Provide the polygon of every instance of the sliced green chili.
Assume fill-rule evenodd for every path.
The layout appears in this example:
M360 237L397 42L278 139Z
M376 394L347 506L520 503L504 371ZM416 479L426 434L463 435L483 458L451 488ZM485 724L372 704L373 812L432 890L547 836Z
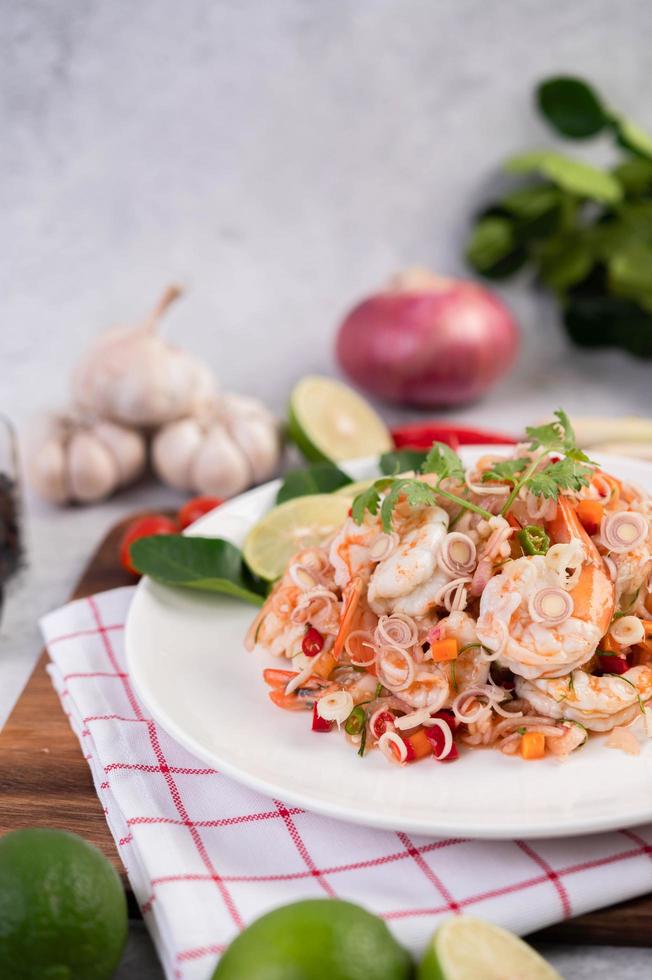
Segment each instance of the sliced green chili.
M549 549L550 545L550 538L542 527L535 525L526 525L517 534L518 539L525 554L530 555L545 555Z

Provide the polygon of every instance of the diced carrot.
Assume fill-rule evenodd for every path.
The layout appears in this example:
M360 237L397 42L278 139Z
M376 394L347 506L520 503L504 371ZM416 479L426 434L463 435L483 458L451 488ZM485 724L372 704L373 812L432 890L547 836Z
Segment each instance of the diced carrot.
M351 629L358 607L364 584L362 578L356 578L351 585L351 590L342 616L332 652L334 659L339 660L344 644L346 638Z
M633 649L631 659L632 666L647 665L652 665L652 640L646 639L641 643L634 646Z
M408 750L408 761L415 761L426 757L432 754L432 746L425 733L423 728L417 730L409 736L403 738L412 750L411 754Z
M325 679L329 677L336 665L336 661L331 652L324 652L319 658L315 664L312 674L314 676L318 676Z
M585 499L579 502L577 509L577 515L580 522L589 535L593 535L597 533L600 527L604 513L604 505L595 500Z
M545 752L545 736L539 732L527 732L521 737L520 750L522 758L528 760L544 758Z
M455 660L458 655L458 643L456 638L452 637L434 641L430 645L430 650L433 662L445 662Z
M622 652L623 647L612 637L610 633L607 633L600 642L599 648L608 652L614 653L618 653Z
M643 619L642 622L645 632L645 638L652 637L652 620L647 620Z

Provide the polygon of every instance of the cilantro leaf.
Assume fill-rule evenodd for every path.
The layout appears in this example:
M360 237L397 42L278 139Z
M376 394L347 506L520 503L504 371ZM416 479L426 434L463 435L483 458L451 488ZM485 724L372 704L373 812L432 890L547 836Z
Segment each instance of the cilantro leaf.
M492 481L516 483L516 476L524 470L528 464L528 460L524 458L518 459L504 460L495 462L489 469L483 472L482 477L482 482Z
M372 515L376 515L380 506L381 494L386 488L395 481L391 478L387 477L375 481L371 486L357 495L352 502L352 516L355 523L359 524L363 523L365 511L369 511Z
M531 449L544 449L552 452L556 451L566 453L576 449L575 435L568 414L561 409L554 411L557 420L537 427L526 427L526 433Z
M577 491L589 484L592 471L590 467L568 456L564 459L549 464L542 470L534 473L525 484L534 495L557 500L561 489Z
M399 479L394 481L381 506L381 519L383 530L387 532L391 531L393 511L401 496L405 495L410 506L415 507L430 506L435 505L437 500L436 491L428 484L422 481L410 479Z
M439 442L434 442L422 466L421 473L426 474L435 474L442 480L448 478L453 478L460 481L464 481L464 468L460 457L446 444Z

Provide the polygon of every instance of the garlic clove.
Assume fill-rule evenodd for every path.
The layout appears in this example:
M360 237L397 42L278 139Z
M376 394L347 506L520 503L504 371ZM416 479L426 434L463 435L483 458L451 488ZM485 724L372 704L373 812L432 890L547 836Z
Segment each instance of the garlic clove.
M280 448L279 436L275 426L270 426L267 421L254 416L236 417L229 420L229 430L233 438L246 457L251 468L254 482L263 482L273 475L278 463Z
M111 452L118 471L118 480L121 485L129 483L138 478L143 472L146 462L146 451L145 440L139 432L109 422L99 421L93 427L93 432L101 443Z
M58 504L64 504L68 501L69 495L66 472L66 453L63 443L54 435L45 440L42 444L34 446L28 458L27 473L30 484L41 497L51 503Z
M193 482L192 470L195 457L199 451L204 439L203 429L195 418L187 418L169 424L160 430L154 438L152 445L152 460L155 471L161 480L168 485L178 490L194 492L197 488Z
M161 425L190 413L194 408L198 397L204 398L215 394L216 385L210 368L197 357L164 341L156 333L159 318L180 292L177 287L170 287L142 325L135 327L118 327L106 332L91 345L74 372L72 382L73 394L77 405L85 412L120 423L148 427Z
M72 498L82 502L92 502L100 500L110 495L119 483L119 471L111 452L89 430L79 430L71 436L67 449L67 466L68 482Z
M223 497L230 497L241 492L252 483L252 474L247 458L229 434L226 428L217 422L206 434L192 468L192 484L198 492Z
M279 426L271 412L259 400L237 395L229 394L224 396L223 401L228 429L234 439L247 458L252 470L254 482L262 482L270 478L277 468L281 450Z

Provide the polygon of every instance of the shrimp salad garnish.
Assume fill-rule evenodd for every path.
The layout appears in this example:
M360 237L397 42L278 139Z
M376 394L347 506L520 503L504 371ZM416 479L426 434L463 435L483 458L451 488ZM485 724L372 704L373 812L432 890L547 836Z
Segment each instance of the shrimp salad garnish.
M527 439L510 456L486 454L469 470L449 447L435 442L419 473L379 478L354 499L349 516L328 540L294 555L250 628L246 647L278 656L288 667L263 671L272 702L282 709L307 713L314 733L339 729L361 757L376 746L391 763L405 764L422 759L457 760L460 748L491 747L520 759L562 758L581 747L592 733L617 732L644 719L643 731L652 736L652 495L603 471L578 448L567 415L558 410L552 423L527 429Z

